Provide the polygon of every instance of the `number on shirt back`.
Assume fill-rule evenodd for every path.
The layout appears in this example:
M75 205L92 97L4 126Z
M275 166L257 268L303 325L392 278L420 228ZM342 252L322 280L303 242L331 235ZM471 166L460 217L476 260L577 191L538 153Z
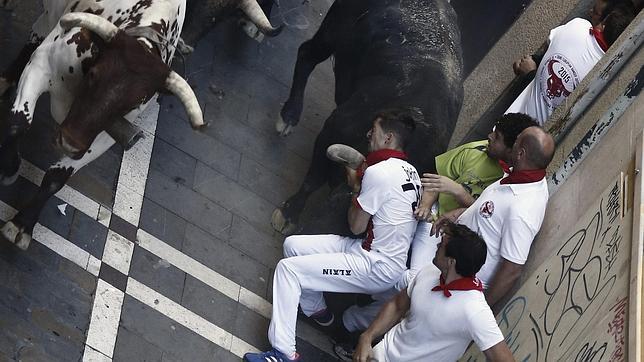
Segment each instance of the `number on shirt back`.
M416 195L416 201L412 202L411 207L414 212L420 200L421 195L420 190L420 185L414 185L414 184L410 182L402 185L402 190L405 192L410 191L414 191Z

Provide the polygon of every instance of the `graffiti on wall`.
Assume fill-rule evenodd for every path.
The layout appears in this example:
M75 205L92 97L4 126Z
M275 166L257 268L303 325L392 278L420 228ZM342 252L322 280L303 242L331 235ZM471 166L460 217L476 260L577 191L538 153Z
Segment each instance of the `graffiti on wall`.
M607 188L595 204L577 223L560 243L552 240L539 242L556 242L559 247L531 276L497 316L498 323L514 356L517 361L548 361L559 360L590 361L621 361L625 359L625 340L629 269L630 265L630 219L622 216L622 197L620 183L616 182ZM462 361L485 361L484 355L473 345L463 357Z

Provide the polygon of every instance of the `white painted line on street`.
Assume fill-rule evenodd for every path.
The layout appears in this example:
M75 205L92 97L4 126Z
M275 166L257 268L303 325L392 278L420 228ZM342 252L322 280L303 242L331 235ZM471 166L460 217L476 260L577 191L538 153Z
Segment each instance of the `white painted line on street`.
M150 234L143 230L139 229L137 233L137 244L155 255L167 261L174 266L199 280L230 298L270 320L271 319L272 307L271 303L222 275L210 269L199 262L177 250ZM334 355L328 338L319 331L312 327L306 324L300 324L297 329L297 335L319 349L329 354Z
M240 286L239 298L239 302L243 305L268 319L272 318L271 317L272 311L272 305L267 301L261 297L245 288Z
M110 223L112 214L111 210L103 205L100 205L98 213L98 222L102 224L103 226L108 227Z
M138 245L147 250L194 277L230 298L236 301L239 300L240 289L239 285L205 266L199 262L177 250L160 240L140 228L137 232L137 241Z
M134 122L146 131L146 136L141 139L129 150L124 152L117 184L113 213L135 226L138 226L141 212L153 146L157 120L160 107L155 97L150 102L148 106Z
M15 209L11 206L0 200L0 219L2 219L2 221L6 222L11 219L17 214L17 210Z
M86 341L86 345L96 350L112 359L116 342L117 332L120 318L124 297L124 293L118 289L101 279L98 279L94 301L92 309L92 313Z
M113 213L117 215L134 226L138 227L153 145L155 128L159 110L159 106L155 96L137 119L149 129L152 136L141 139L129 150L124 152L115 193L115 199ZM99 279L92 312L92 319L89 326L86 344L91 347L112 358L117 337L118 329L124 294L103 280ZM102 261L107 263L127 276L129 271L134 248L134 244L109 229L105 245ZM97 218L101 210L97 208Z
M101 263L102 265L101 260L98 259L92 256L91 255L88 262L87 271L90 272L93 276L98 276L100 271Z
M241 358L245 352L258 352L258 349L254 347L221 328L159 293L140 283L133 278L129 278L127 286L126 293L164 315L221 347L233 353Z
M74 244L47 228L38 223L35 226L33 232L33 238L59 255L72 262L96 276L98 276L98 272L100 268L100 261L86 251Z
M96 276L98 275L98 269L100 269L100 261L89 253L42 225L38 223L34 227L32 239L47 247L64 258L72 262ZM14 208L0 200L0 218L5 222L11 219L18 212Z
M108 233L101 262L106 263L127 276L129 272L132 257L134 249L134 244L122 236L112 230L108 230Z
M97 351L89 346L85 345L85 347L83 357L83 362L111 362L111 358L108 357L98 351Z

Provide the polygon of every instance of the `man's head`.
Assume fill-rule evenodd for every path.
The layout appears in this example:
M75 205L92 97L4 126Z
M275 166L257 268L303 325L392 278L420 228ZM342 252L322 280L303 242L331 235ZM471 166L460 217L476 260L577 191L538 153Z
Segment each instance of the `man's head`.
M510 162L512 152L512 148L519 134L525 129L532 126L537 126L538 124L535 120L526 114L518 113L508 113L498 119L492 131L488 136L488 147L487 152L489 157L507 162Z
M635 10L631 2L630 6L627 5L617 6L609 12L599 26L602 30L604 37L609 47L613 44L634 18L635 14Z
M596 26L603 22L610 13L615 9L622 9L634 14L635 10L632 0L596 0L595 2L589 11L589 19L593 26Z
M555 148L555 144L551 135L544 131L542 127L534 126L525 129L518 137L514 145L512 152L512 163L515 171L522 170L545 169L549 164L553 157Z
M373 125L367 134L369 141L369 151L371 152L383 149L392 149L403 150L409 141L415 129L415 123L410 113L404 110L395 109L378 112L374 117Z
M442 238L435 256L433 260L434 265L445 274L450 270L454 271L462 277L474 276L478 272L485 262L487 253L487 247L484 240L480 236L464 225L449 223L442 228L443 233Z

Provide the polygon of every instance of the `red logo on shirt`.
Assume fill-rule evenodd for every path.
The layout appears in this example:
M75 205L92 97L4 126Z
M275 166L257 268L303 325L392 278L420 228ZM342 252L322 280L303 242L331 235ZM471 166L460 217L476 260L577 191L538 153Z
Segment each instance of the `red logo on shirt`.
M567 97L570 95L580 81L579 77L571 62L567 58L560 54L555 54L543 62L543 67L539 68L540 75L539 80L540 94L543 101L550 109L554 109L558 105Z
M481 206L479 211L481 216L485 218L487 218L491 217L494 211L494 203L491 201L485 201Z

